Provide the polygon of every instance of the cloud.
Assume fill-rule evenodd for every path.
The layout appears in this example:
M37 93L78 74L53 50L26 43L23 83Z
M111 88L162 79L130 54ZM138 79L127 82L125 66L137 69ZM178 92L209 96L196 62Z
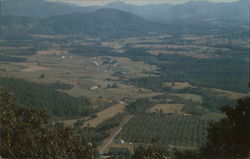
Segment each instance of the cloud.
M239 0L49 0L47 1L51 1L56 2L54 1L61 2L65 2L80 5L86 6L95 5L104 5L108 3L119 1L121 1L129 4L140 5L157 4L166 4L164 3L175 4L184 3L190 1L201 1L218 2L234 2Z

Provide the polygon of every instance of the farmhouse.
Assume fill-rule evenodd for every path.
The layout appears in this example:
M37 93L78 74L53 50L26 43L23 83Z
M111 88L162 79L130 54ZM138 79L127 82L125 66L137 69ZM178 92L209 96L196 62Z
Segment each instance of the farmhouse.
M173 100L171 98L167 98L166 101L167 103L171 103Z
M117 140L116 143L121 144L125 144L125 141L121 139L122 140Z
M98 86L93 86L88 89L93 90L99 89L98 88Z
M95 61L92 62L97 66L99 66L99 64Z

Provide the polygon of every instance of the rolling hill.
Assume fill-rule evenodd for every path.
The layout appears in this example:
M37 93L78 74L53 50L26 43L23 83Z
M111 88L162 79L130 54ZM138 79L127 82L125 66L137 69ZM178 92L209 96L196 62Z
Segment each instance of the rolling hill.
M46 34L79 34L91 36L108 37L140 36L157 30L162 30L166 28L166 26L159 23L152 22L144 19L134 14L127 12L122 11L115 9L100 9L92 13L76 13L68 15L60 16L55 16L51 17L41 20L39 24L35 26L32 30L33 33Z
M248 32L247 28L249 20L249 10L248 8L249 2L245 1L240 1L232 3L189 2L177 5L171 5L167 4L161 5L154 5L140 6L132 5L120 2L111 3L102 7L98 6L82 7L65 3L53 2L48 2L44 0L10 0L2 2L2 13L6 16L2 16L2 24L8 28L8 32L13 32L13 28L17 32L21 29L26 31L27 33L40 34L66 34L75 35L73 34L100 37L114 38L119 37L133 37L147 35L151 33L186 34L216 34L219 32L232 32L239 31L243 33ZM12 30L9 29L10 26Z
M68 3L54 2L49 2L45 0L6 0L2 2L2 14L5 15L26 16L33 17L46 18L51 16L72 14L73 13L92 13L99 9L104 8L111 8L121 10L126 12L130 12L144 18L152 21L170 23L176 22L178 23L182 22L203 21L217 22L224 21L235 23L234 22L246 23L245 24L249 22L249 9L250 1L242 0L230 3L214 3L201 1L197 1L189 2L181 4L174 5L168 4L150 5L142 6L133 5L124 3L120 1L110 3L104 6L90 6L86 7L74 5Z
M97 8L95 6L91 7L82 7L65 3L55 2L49 2L45 0L6 0L2 2L1 1L2 11L1 10L2 15L5 15L24 16L30 17L45 18L52 16L59 15L63 15L70 14L78 12L82 12L84 13L91 12Z
M249 5L250 3L244 0L235 2L229 3L215 3L198 1L196 2L189 2L181 4L175 5L166 4L156 5L152 5L140 6L132 5L121 2L117 2L111 3L105 6L107 8L115 8L121 10L130 12L138 15L144 18L160 22L170 23L178 21L189 21L193 20L210 21L222 21L220 20L235 22L249 22Z

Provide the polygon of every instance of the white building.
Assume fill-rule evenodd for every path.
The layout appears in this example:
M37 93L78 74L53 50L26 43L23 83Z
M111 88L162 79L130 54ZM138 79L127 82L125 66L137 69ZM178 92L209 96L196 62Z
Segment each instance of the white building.
M93 86L89 89L91 90L95 90L98 89L98 86Z

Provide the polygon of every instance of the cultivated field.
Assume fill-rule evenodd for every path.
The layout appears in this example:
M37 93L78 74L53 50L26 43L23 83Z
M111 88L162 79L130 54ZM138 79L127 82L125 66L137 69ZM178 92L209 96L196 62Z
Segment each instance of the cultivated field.
M188 93L183 94L181 93L173 93L172 95L182 98L186 100L190 100L194 102L201 103L202 103L202 96L196 94Z
M175 54L180 55L188 56L200 59L205 59L203 58L207 59L205 58L210 58L211 54L210 56L200 53L193 53L193 52L179 51L178 52L174 51L176 52L172 51L156 50L149 50L149 54L150 53L154 55L157 55L162 54L171 55Z
M85 122L84 127L88 126L89 127L95 127L104 121L120 113L124 112L125 106L121 104L117 104L117 105L112 106L96 114L97 116L97 117L92 119Z
M193 117L188 117L172 115L146 114L142 114L140 115L136 115L134 119L129 121L117 138L118 139L122 139L126 142L139 143L150 143L153 138L158 138L163 144L168 145L181 146L197 148L205 144L207 134L206 130L209 121Z
M196 87L187 82L172 82L174 83L170 82L166 82L165 81L164 86L169 87L172 89L176 90L188 88L189 87L194 88Z
M104 98L110 100L114 99L118 101L123 98L125 98L131 94L135 93L137 90L132 86L124 84L122 82L119 78L113 75L116 71L121 71L127 73L124 75L128 78L137 77L141 77L150 76L142 72L147 71L154 71L156 67L149 65L145 64L142 62L135 62L127 58L109 58L116 61L116 65L111 65L103 64L102 65L103 61L102 57L86 57L68 54L65 57L66 52L58 50L49 50L47 51L38 51L37 54L29 56L24 56L27 58L27 62L13 62L1 64L2 68L5 68L6 72L8 72L8 76L12 76L18 78L22 78L33 82L42 83L60 82L75 85L72 89L67 91L68 94L72 95L77 97L82 96L93 98ZM116 88L107 88L107 86L114 84L119 86ZM153 96L153 92L149 90L145 91L146 97L151 93ZM43 74L45 78L39 78ZM139 94L143 96L144 91ZM96 89L90 89L96 87Z
M162 111L164 113L170 113L179 114L183 114L182 109L184 105L182 104L158 104L154 106L147 111L150 112L157 112Z
M220 89L213 88L210 90L216 91L214 92L222 93L221 96L225 96L231 99L232 99L236 100L247 96L247 94L234 92L233 91L229 91Z

